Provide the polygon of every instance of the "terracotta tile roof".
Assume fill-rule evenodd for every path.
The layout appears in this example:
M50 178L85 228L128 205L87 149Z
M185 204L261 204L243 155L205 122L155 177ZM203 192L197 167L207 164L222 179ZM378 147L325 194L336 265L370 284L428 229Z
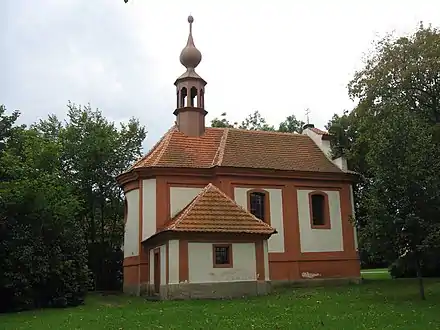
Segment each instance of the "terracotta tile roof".
M312 128L308 128L312 131L317 134L322 135L330 135L329 133L320 129L314 127Z
M206 128L205 134L200 137L190 137L183 134L174 125L164 136L146 155L135 163L131 168L148 167L165 167L208 168L216 166L267 169L328 172L342 172L339 168L328 159L308 135L274 132L244 130L229 128Z
M209 184L180 212L171 220L170 220L160 232L167 231L192 232L210 232L264 234L268 235L276 233L276 230L244 209L212 184Z

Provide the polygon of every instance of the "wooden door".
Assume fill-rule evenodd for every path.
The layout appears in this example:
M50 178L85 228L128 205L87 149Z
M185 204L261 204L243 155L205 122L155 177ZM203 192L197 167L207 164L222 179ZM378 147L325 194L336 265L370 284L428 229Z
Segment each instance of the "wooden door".
M159 249L155 251L154 252L154 292L158 294L159 294L160 290L160 280L161 276L160 267L160 258Z

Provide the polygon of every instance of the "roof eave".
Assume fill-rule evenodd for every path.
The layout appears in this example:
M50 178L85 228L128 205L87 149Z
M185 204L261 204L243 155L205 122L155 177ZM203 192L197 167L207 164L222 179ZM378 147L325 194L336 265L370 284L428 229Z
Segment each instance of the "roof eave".
M143 240L142 243L145 247L153 247L157 246L165 241L175 239L181 239L188 240L190 236L195 236L191 240L197 241L197 237L202 237L204 241L212 239L213 243L215 241L221 240L234 242L235 241L253 241L266 240L270 238L273 234L277 233L275 229L273 233L263 233L235 232L218 232L202 231L180 230L171 230L167 229L165 230L161 230L157 232L148 238Z

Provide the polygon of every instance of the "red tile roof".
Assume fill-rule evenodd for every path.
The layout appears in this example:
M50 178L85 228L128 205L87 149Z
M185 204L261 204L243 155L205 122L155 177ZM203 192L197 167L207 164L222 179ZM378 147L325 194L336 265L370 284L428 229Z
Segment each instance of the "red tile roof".
M314 127L311 128L308 128L312 131L317 134L322 135L331 135L327 132Z
M171 220L170 220L160 232L167 231L189 232L234 233L263 234L268 235L276 233L276 230L244 209L212 184L209 184L180 212Z
M328 159L308 135L288 133L243 130L230 128L206 128L205 134L200 137L192 137L182 134L174 125L148 153L134 164L131 169L144 167L197 168L209 168L217 166L266 169L325 172L342 172L339 168Z

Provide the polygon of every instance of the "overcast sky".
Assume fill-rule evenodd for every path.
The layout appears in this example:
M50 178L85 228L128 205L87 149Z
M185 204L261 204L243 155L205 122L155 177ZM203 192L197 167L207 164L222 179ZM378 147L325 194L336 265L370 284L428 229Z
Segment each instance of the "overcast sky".
M10 110L19 109L22 113L21 122L29 124L52 113L65 118L67 100L100 108L107 117L116 122L125 120L133 116L139 118L149 132L143 147L150 148L174 122L175 94L174 81L184 70L179 61L179 53L186 43L188 31L187 17L190 12L195 18L193 30L195 43L204 56L197 71L207 82L205 105L208 112L207 121L225 112L232 121L240 121L255 110L259 110L269 123L276 125L288 115L295 114L298 119L305 119L305 108L311 108L310 121L322 129L332 115L353 107L345 88L357 68L361 68L363 54L370 50L372 41L392 30L399 34L413 31L421 20L435 25L440 24L440 4L438 0L339 1L233 0L214 1L200 0L129 0L128 5L122 0L0 0L0 101Z

